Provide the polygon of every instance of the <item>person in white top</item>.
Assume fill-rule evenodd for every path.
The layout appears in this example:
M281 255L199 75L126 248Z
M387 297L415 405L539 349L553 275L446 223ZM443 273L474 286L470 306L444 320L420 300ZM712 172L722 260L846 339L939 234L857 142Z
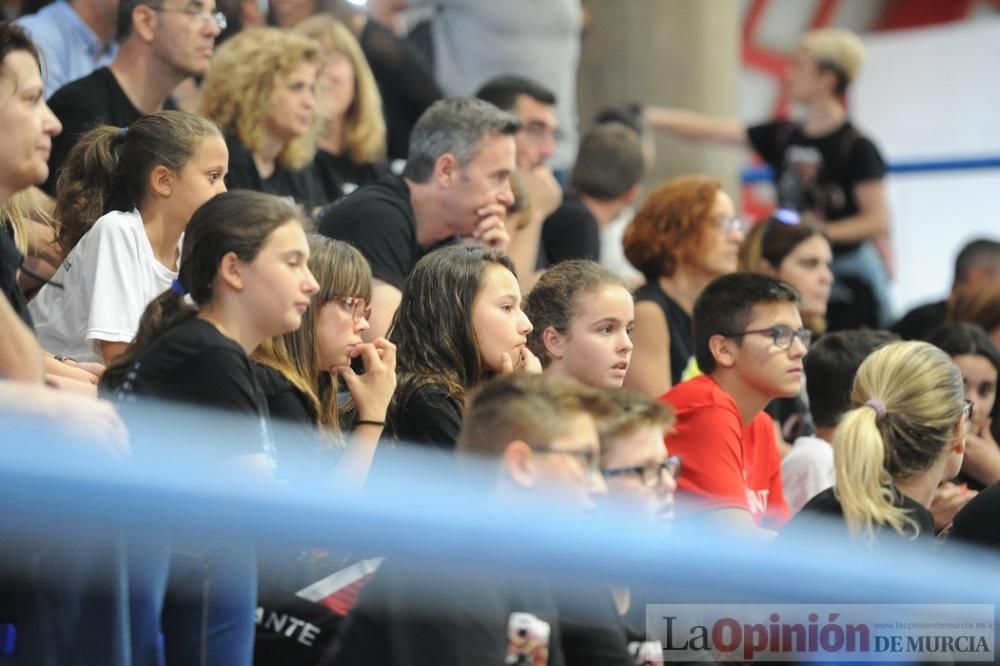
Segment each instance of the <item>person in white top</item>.
M781 469L785 498L791 513L796 513L814 496L834 485L834 452L831 444L838 421L851 407L851 393L857 368L873 351L897 338L889 332L864 329L829 333L821 337L813 344L804 360L804 366L809 403L816 430L815 436L803 436L796 439L790 451L782 460Z
M135 334L145 307L170 286L177 273L181 237L196 208L224 190L229 154L220 131L212 122L197 115L178 111L165 111L141 117L130 128L98 127L85 134L71 152L58 181L56 215L61 224L59 242L66 257L53 278L55 284L47 284L29 306L41 344L48 352L82 361L109 362L122 353Z

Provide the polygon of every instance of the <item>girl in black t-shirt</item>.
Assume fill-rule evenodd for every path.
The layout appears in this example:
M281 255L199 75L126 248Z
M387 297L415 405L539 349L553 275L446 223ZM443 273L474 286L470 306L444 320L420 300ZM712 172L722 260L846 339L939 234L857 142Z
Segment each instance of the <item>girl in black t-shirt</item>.
M130 421L135 459L156 464L157 476L204 477L216 483L265 483L272 477L273 454L267 421L267 408L247 357L264 339L297 328L318 287L307 266L309 247L293 206L275 197L245 190L219 194L197 209L184 236L179 274L173 285L146 308L134 341L102 377L101 389L112 393L128 414L140 396L217 408L213 411L172 414L165 419L134 419ZM251 664L256 600L256 566L253 548L243 538L194 533L189 529L169 535L150 532L132 540L130 550L142 563L129 569L135 596L131 611L133 633L147 637L146 649L156 651L161 615L172 619L163 632L164 649L179 663ZM171 451L149 451L148 441L170 442ZM155 415L152 404L145 415Z
M833 439L836 475L834 486L812 498L784 529L793 533L812 516L823 514L841 517L852 538L872 542L887 535L907 538L934 533L934 522L929 510L935 491L941 482L958 474L966 448L966 437L971 421L972 403L965 400L962 373L943 351L925 342L897 342L879 348L861 364L855 378L851 398L853 408L842 416Z
M418 262L408 278L389 338L398 348L398 389L389 410L388 423L390 431L398 441L424 443L450 450L455 446L468 393L474 387L494 374L516 370L541 371L540 363L527 347L527 336L533 327L521 308L521 296L512 261L498 250L479 246L450 246L431 253Z
M300 477L299 472L324 475L333 468L332 462L324 463L317 460L327 451L343 452L336 461L338 485L363 483L384 425L386 410L396 385L395 367L396 351L393 344L380 337L371 343L362 342L361 334L369 327L372 274L367 262L358 250L346 243L313 234L309 239L310 250L309 267L320 287L299 329L264 341L254 353L255 372L262 381L272 417L320 428L320 437L289 437L308 448L297 447L279 436L277 442L279 473L284 477ZM342 379L351 396L350 410L355 426L350 444L344 448L342 419L346 410L338 401L338 379ZM359 357L364 365L364 374L356 374L350 362Z

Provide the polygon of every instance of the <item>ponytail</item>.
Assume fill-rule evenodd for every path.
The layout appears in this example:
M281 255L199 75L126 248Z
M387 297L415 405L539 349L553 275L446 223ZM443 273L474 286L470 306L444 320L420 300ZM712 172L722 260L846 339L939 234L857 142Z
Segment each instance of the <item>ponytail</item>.
M206 137L222 135L217 126L209 120L195 114L179 111L163 111L141 117L127 128L100 126L86 133L70 152L65 165L58 177L55 217L61 224L58 241L64 257L101 216L113 210L128 211L141 206L147 195L150 176L154 168L161 165L178 174L197 152Z
M901 535L909 527L916 534L919 530L918 524L902 509L895 506L892 478L886 467L886 446L879 428L877 411L870 406L864 405L845 414L837 427L832 444L835 452L836 483L834 488L850 532L869 541L874 540L877 528L882 525L887 525Z
M852 409L841 418L833 439L836 474L834 490L851 533L872 542L880 526L887 526L900 535L918 536L920 526L909 513L898 505L894 484L926 473L954 442L964 406L964 387L960 371L945 353L927 342L894 342L873 352L858 368L851 396Z
M57 180L57 196L54 216L59 222L57 240L64 257L77 244L82 237L107 210L115 184L120 152L120 136L118 128L103 124L84 134L70 152Z
M189 319L197 314L197 309L186 302L179 290L172 288L165 291L147 305L140 320L136 335L122 354L109 364L102 376L100 384L102 390L112 390L122 384L140 352L169 329Z

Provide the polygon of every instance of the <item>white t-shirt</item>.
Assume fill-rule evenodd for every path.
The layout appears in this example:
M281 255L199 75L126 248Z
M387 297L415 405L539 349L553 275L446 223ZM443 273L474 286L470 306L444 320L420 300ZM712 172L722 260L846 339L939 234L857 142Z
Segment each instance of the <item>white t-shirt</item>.
M810 436L804 436L796 439L790 453L785 456L781 464L781 471L784 495L788 506L794 516L809 500L824 490L833 486L835 473L833 447L823 439Z
M98 341L117 342L130 342L135 336L141 316L147 305L170 286L177 273L168 269L156 259L139 212L135 210L129 213L113 211L101 217L70 252L54 276L53 280L65 286L63 290L49 284L44 286L29 306L39 341L45 350L81 361L103 362Z

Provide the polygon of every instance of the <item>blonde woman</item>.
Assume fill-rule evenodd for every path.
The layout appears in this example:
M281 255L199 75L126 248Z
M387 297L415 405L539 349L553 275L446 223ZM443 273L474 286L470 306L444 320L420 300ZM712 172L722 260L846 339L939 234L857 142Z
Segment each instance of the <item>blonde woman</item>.
M319 45L304 36L273 28L252 28L232 37L219 48L206 75L201 100L201 112L220 126L225 134L230 156L226 185L230 189L248 189L290 198L308 211L327 203L314 168L316 107L315 88L321 65Z
M317 86L318 116L316 167L326 198L331 201L376 180L388 170L385 162L386 148L386 128L382 113L382 102L373 74L356 38L344 24L329 15L324 14L311 17L296 26L295 31L316 41L320 46L323 65Z
M929 508L940 483L959 474L966 448L966 436L972 416L972 403L966 400L961 371L945 352L925 342L900 342L884 346L871 354L858 369L851 397L853 408L842 416L833 439L836 476L834 487L818 494L808 502L784 531L795 532L805 516L828 515L842 518L852 538L871 543L886 535L910 539L933 534L934 520Z

